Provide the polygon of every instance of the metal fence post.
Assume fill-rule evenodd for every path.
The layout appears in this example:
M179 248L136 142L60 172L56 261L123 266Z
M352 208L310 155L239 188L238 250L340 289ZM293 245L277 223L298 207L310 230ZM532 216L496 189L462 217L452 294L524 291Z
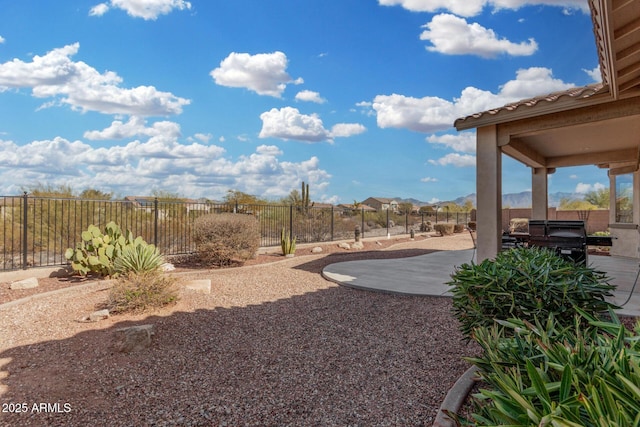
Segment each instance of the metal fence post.
M364 227L365 222L364 219L364 208L365 207L361 208L361 235L364 239L365 228Z
M407 212L405 212L405 231L406 235L409 231L409 213Z
M28 240L27 236L28 232L27 222L28 210L28 198L26 190L23 196L23 215L22 222L23 220L22 227L22 266L25 271L27 268L27 248Z
M158 247L158 199L156 196L154 199L154 246Z
M331 241L335 240L334 239L334 208L332 204L331 209Z
M293 230L293 205L290 205L289 208L289 229L291 238L293 238L294 235Z
M391 236L390 235L389 220L389 209L387 209L386 212L386 219L387 237Z

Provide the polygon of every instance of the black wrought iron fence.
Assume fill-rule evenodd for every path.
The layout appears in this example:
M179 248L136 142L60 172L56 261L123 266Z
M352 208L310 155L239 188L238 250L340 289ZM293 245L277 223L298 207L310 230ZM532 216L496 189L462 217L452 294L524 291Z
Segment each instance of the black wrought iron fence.
M192 228L195 219L202 215L226 212L253 215L260 221L261 245L265 247L280 245L281 231L285 229L295 235L299 243L325 242L353 238L356 226L360 227L362 237L398 235L419 229L420 225L428 221L465 223L469 221L469 213L446 213L416 215L394 213L390 211L370 212L363 209L344 209L336 207L311 207L271 205L216 204L209 202L173 201L168 202L149 198L139 198L135 200L93 200L70 198L55 198L33 197L26 194L20 196L0 196L0 270L26 269L30 267L64 265L66 261L64 254L65 250L80 241L82 231L92 224L102 229L111 221L154 244L166 255L188 254L195 251L195 245L192 239Z

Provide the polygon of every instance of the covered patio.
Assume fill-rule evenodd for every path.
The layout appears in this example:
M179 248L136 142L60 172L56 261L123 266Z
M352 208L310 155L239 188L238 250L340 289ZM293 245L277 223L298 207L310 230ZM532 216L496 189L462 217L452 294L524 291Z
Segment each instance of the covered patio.
M446 283L451 279L450 275L456 267L469 262L474 255L473 249L464 250L445 250L407 258L382 260L376 259L340 262L328 265L321 271L325 278L345 286L374 291L409 295L450 296L449 287ZM609 283L617 287L609 301L619 306L628 301L617 313L621 315L640 317L640 291L636 290L629 299L630 294L639 270L639 261L631 258L606 256L589 256L589 265L597 270L605 272L610 279Z
M602 79L600 83L525 100L458 119L455 123L456 130L476 129L477 161L477 192L477 214L478 260L494 257L501 248L502 224L502 154L508 155L531 168L532 208L532 219L546 220L548 210L548 176L559 168L573 166L594 165L607 170L610 183L610 208L609 228L612 238L611 263L618 257L628 258L634 278L640 256L640 176L638 171L640 162L640 2L632 0L589 0Z

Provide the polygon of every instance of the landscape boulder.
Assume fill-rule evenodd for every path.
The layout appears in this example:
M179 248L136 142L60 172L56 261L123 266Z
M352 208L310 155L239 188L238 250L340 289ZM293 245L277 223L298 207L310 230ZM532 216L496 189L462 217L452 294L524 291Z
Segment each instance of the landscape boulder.
M30 289L38 287L38 279L34 277L33 277L13 282L10 286L10 289L15 290L19 290Z
M146 325L141 325L123 328L115 330L115 347L119 352L128 353L144 350L150 346L152 337L154 334L154 324L144 324Z
M351 247L348 243L344 242L340 242L342 243L338 243L338 247L346 250L350 250L351 248Z

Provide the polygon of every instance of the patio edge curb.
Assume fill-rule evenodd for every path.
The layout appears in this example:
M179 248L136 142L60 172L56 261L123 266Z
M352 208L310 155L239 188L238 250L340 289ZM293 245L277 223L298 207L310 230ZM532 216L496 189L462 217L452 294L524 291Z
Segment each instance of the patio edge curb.
M454 384L445 397L439 409L432 427L455 427L457 424L442 411L447 410L451 412L457 412L462 406L471 390L476 382L476 373L478 369L475 365L466 370L462 375Z

